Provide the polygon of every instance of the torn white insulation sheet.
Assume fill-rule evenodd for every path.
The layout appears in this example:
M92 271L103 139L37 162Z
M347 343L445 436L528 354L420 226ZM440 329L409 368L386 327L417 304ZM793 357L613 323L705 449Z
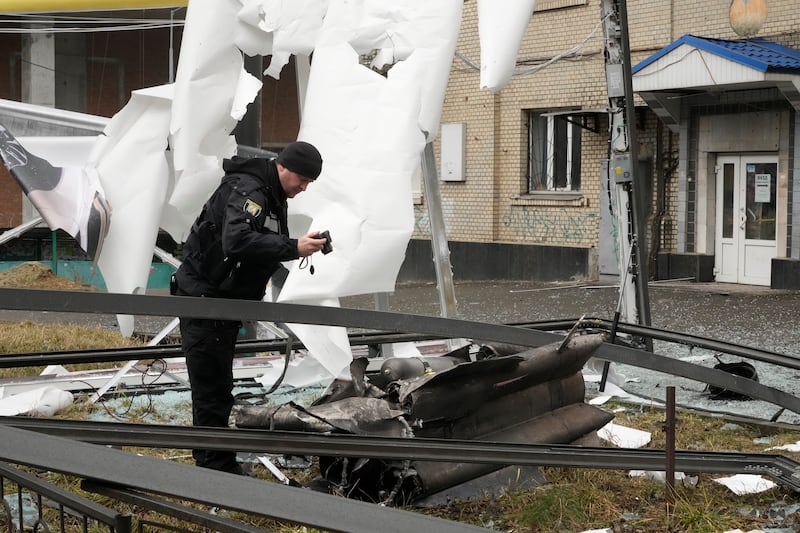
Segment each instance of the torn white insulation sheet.
M339 305L334 299L347 295L392 291L413 229L412 179L418 175L424 145L438 130L444 91L454 52L461 13L460 1L425 3L405 1L387 6L386 2L375 0L360 2L331 1L315 48L299 138L316 145L324 156L323 174L305 193L290 201L290 228L295 235L311 230L330 230L334 251L328 255L313 255L314 273L296 263L289 265L290 271L278 301ZM321 333L321 328L292 325L293 330L317 357L324 350L323 365L335 375L348 367L351 355L344 331ZM362 64L363 55L375 52L376 61L371 65ZM312 346L322 338L327 346Z
M488 88L492 93L500 90L506 85L513 75L519 48L535 7L535 0L478 0L480 55L481 59L480 68L480 88Z
M166 154L169 113L172 86L162 86L156 88L134 91L128 104L114 117L98 140L92 153L90 163L97 169L113 211L111 228L97 262L109 292L133 294L145 292L157 236L162 210L170 184L170 171ZM133 316L118 316L121 334L130 336L134 330Z
M242 53L235 45L235 37L241 26L237 21L237 14L241 7L239 1L191 0L188 7L175 82L174 99L169 120L170 146L173 154L174 184L166 203L162 226L179 243L185 239L194 220L222 177L222 159L235 154L235 140L230 134L260 89L262 83L244 70Z
M230 133L260 88L260 82L244 72L241 52L232 44L238 4L208 0L192 0L188 10L175 84L135 91L127 105L113 118L93 151L92 162L96 167L102 183L108 187L114 209L114 222L106 252L101 255L99 265L109 292L133 293L145 291L159 227L167 231L178 243L183 241L200 209L220 181L222 160L235 152L235 143ZM130 335L134 328L133 317L118 316L122 334Z

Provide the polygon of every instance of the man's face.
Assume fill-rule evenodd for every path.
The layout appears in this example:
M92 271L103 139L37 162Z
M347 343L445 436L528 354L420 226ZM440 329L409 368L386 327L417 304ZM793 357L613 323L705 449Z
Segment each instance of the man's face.
M305 177L288 169L279 163L277 163L278 176L282 186L288 198L293 198L298 194L306 190L309 184L315 181Z

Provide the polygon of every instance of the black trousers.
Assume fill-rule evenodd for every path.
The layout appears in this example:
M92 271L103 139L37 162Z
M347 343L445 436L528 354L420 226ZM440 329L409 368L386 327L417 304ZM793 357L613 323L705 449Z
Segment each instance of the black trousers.
M240 322L187 318L180 318L180 326L182 346L186 361L191 388L193 426L228 427L230 414L234 403L232 392L233 386L233 375L232 366L235 345L240 326ZM197 466L238 473L240 468L236 461L236 452L197 449L192 452Z

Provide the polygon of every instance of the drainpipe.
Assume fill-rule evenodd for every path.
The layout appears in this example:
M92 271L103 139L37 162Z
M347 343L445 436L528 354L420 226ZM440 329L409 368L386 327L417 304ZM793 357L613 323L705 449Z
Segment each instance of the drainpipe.
M663 142L663 128L659 121L657 124L656 139L656 158L655 162L656 176L656 184L655 197L657 208L651 224L652 246L650 251L649 264L652 270L657 272L657 261L658 253L661 247L661 226L664 214L665 206L665 189L666 171L664 167Z

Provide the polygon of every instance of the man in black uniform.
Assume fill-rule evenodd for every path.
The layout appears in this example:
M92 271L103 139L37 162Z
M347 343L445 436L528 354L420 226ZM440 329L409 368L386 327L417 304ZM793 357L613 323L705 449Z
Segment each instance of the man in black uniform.
M289 237L287 221L287 200L304 191L321 173L322 159L317 149L309 143L296 142L289 145L274 159L235 157L223 163L225 174L220 185L208 201L193 226L184 246L184 261L174 275L171 290L174 295L260 300L264 295L267 282L282 262L308 256L320 250L327 241L316 231L295 239ZM235 344L241 323L234 321L200 319L180 317L180 329L191 387L193 424L197 426L227 427L234 400L232 364ZM193 450L193 456L198 466L243 474L233 452L208 450Z

